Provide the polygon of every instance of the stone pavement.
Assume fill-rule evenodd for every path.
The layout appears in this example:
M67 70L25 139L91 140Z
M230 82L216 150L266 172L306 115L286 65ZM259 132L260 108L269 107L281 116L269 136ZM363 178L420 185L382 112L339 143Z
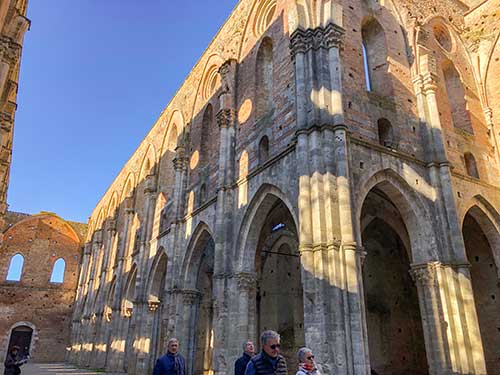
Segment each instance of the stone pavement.
M43 364L29 363L21 367L22 371L22 375L90 375L122 375L120 374L116 374L106 373L99 371L90 370L84 369L79 369L73 366L63 363L45 363ZM0 374L3 374L3 363L0 366Z

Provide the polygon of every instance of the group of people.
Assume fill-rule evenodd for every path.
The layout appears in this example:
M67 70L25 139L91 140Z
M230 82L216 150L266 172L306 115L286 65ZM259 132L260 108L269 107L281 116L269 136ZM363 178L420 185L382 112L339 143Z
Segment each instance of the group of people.
M253 341L248 341L243 344L243 355L235 361L235 375L288 375L287 365L285 359L280 353L280 336L276 331L268 330L263 332L260 338L262 351L256 355ZM179 343L177 339L173 338L168 341L167 349L167 353L158 359L154 368L153 375L186 375L185 371L186 367L184 358L178 353ZM299 364L296 375L321 375L317 367L312 350L306 347L302 347L297 354Z

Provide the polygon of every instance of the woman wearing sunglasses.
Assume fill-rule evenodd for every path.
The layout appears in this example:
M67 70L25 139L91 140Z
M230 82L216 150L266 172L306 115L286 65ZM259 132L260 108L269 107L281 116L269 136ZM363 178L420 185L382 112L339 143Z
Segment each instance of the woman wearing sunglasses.
M299 368L296 375L321 375L318 369L314 360L314 356L311 349L307 348L308 347L304 347L299 350L297 354L299 363Z

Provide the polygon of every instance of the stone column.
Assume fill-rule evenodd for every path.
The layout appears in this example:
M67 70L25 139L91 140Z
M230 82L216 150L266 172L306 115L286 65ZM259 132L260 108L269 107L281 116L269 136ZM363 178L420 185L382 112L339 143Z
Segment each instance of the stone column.
M431 183L438 193L438 197L436 200L436 206L437 214L441 229L440 235L445 246L441 255L442 259L447 262L451 261L456 262L466 263L465 247L463 241L462 235L455 203L454 194L451 178L450 166L447 158L436 95L438 80L436 62L434 57L428 55L421 58L420 66L423 73L422 80L423 83L422 90L425 96L427 123L430 128L431 140L434 157L428 165L429 174L431 179Z
M145 180L145 185L144 192L145 196L144 211L144 226L141 235L140 241L139 268L136 280L136 296L134 304L134 308L136 316L136 331L134 334L134 347L137 352L137 360L135 373L140 374L148 372L149 363L149 355L151 335L152 333L148 324L150 314L150 310L147 298L147 283L149 274L149 270L152 260L149 258L150 254L150 245L154 220L157 184L157 180L156 175L148 175Z
M437 221L436 234L440 239L442 246L438 261L442 264L437 269L440 293L440 301L447 324L446 337L448 348L435 347L438 343L431 340L427 344L430 357L435 356L435 351L449 350L451 369L460 373L483 373L485 367L477 317L474 305L470 276L467 268L443 265L461 265L468 264L460 224L458 217L449 163L447 159L446 151L436 95L438 84L437 68L435 58L429 54L420 57L419 65L421 74L422 89L426 111L420 116L426 118L426 124L430 129L430 137L433 150L433 156L427 166L432 186L436 189L437 195L433 209ZM434 363L441 363L437 359L433 359ZM458 313L459 305L462 312ZM413 80L418 83L418 78Z
M179 291L181 298L180 302L181 302L180 310L182 313L178 318L177 328L178 336L181 346L181 352L185 353L186 357L186 367L187 365L186 374L188 375L192 375L194 370L195 362L197 315L199 306L201 299L201 293L196 290L182 290Z
M227 256L233 249L232 223L233 213L233 196L231 187L234 177L234 145L236 114L235 106L236 98L236 81L237 61L228 59L219 70L222 81L222 88L220 96L220 111L216 114L217 123L220 129L219 154L219 173L217 183L217 201L214 236L214 265L213 288L212 292L214 304L214 312L212 325L214 333L213 366L214 373L218 375L224 375L229 371L227 353L228 346L227 342L230 335L229 308L227 290L229 270Z
M106 243L104 249L104 260L101 268L99 288L96 314L99 318L97 322L97 330L96 344L94 347L91 364L92 368L105 368L106 362L106 354L108 349L107 344L109 331L108 326L108 322L105 309L106 309L106 297L108 294L110 285L107 282L108 277L107 276L112 267L110 267L112 248L115 239L116 231L116 220L110 218L106 223Z
M499 135L493 120L493 112L491 108L487 106L484 111L488 133L490 137L490 142L494 150L495 159L497 164L497 168L500 169L500 142Z
M451 264L443 264L439 262L433 262L424 264L412 265L412 276L417 285L426 345L427 357L431 374L486 374L483 349L478 325L470 280L469 265Z
M90 366L92 355L94 349L95 339L94 335L95 331L95 326L96 320L92 318L95 312L94 310L95 298L95 286L98 270L97 271L99 254L101 250L103 241L102 234L102 229L96 230L93 235L92 248L92 264L89 271L89 278L87 283L86 296L86 300L84 308L84 315L86 322L86 329L84 332L84 337L85 343L82 364L87 367Z
M425 340L427 358L430 374L444 374L451 373L451 365L446 336L447 323L444 318L443 308L441 304L438 275L437 271L441 264L436 262L417 265L412 265L411 275L417 287L419 299L420 310Z
M126 336L122 330L124 324L126 312L122 313L121 308L123 283L125 282L124 277L125 256L131 237L130 229L134 214L134 197L126 197L122 203L123 209L123 224L121 233L119 235L117 261L117 278L111 307L113 319L111 323L111 327L110 338L111 346L108 350L107 361L107 370L113 372L123 372L124 342Z
M298 126L296 151L299 180L299 250L301 254L303 290L305 298L304 309L306 343L324 360L321 365L325 371L332 371L339 374L367 374L369 366L362 307L361 278L357 245L354 239L348 150L347 129L344 123L342 98L340 53L344 31L342 27L342 10L338 4L332 4L320 26L306 29L299 28L291 34L290 48L295 65L297 121Z
M68 357L68 361L71 363L76 363L77 359L80 355L82 350L82 326L81 321L83 313L83 309L85 302L85 298L84 287L86 282L91 256L92 242L87 242L84 246L83 258L82 259L80 271L77 291L74 304L74 308L72 321L71 342L71 350Z

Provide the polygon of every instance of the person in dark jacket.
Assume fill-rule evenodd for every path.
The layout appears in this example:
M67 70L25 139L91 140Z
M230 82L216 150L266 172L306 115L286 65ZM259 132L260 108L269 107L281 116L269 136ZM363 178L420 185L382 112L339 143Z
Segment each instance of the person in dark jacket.
M17 346L13 346L10 350L6 357L4 364L4 375L18 375L22 373L20 367L28 361L23 359L19 356L19 352L20 348Z
M260 339L261 343L262 351L250 359L246 368L245 375L287 375L287 366L284 357L279 354L280 348L280 335L274 331L269 330L263 332Z
M244 375L245 373L246 367L251 358L254 356L254 345L252 341L248 341L243 344L243 354L235 363L235 375Z
M186 370L185 359L178 353L179 345L179 341L175 338L171 338L168 342L167 349L168 349L167 353L158 359L155 366L153 371L153 375L186 375Z

